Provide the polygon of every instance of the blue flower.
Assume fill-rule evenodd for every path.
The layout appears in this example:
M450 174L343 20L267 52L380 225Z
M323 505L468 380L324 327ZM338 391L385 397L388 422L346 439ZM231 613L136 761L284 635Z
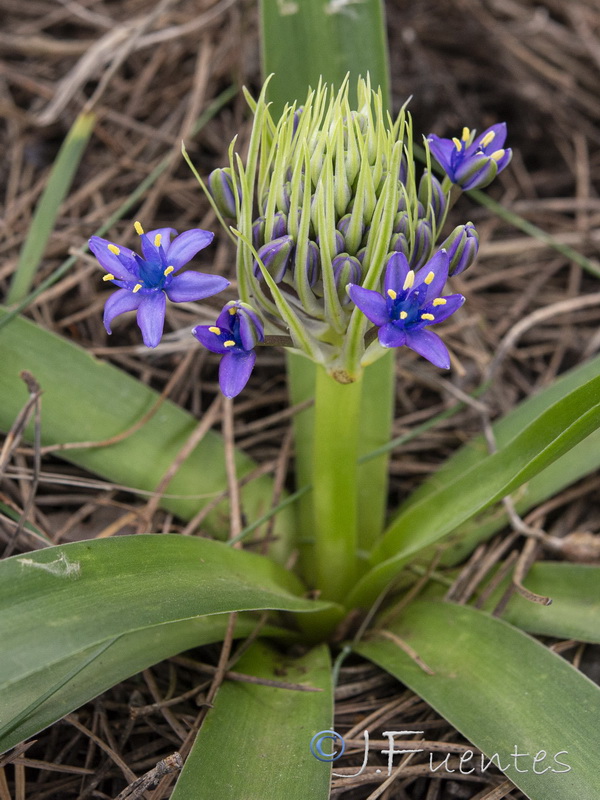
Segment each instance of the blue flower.
M475 138L475 132L464 127L461 138L443 139L431 133L427 139L431 152L452 182L465 190L485 187L490 184L497 174L507 166L512 156L512 149L503 149L507 131L505 123L499 123L492 126Z
M198 325L191 332L209 351L223 355L219 368L219 381L221 390L226 397L234 397L242 391L248 381L256 360L254 348L258 343L264 341L264 329L260 318L251 306L240 301L230 301L223 308L214 325Z
M136 221L135 228L140 237L143 258L128 248L93 235L89 241L90 249L107 273L103 280L112 282L121 288L110 296L105 305L104 314L104 323L107 333L111 333L112 319L125 312L136 310L138 323L146 346L156 348L162 336L167 298L174 302L197 301L214 295L227 287L230 283L224 277L191 271L175 274L201 250L211 243L214 234L200 229L189 230L177 236L173 228L156 229L145 234L140 223ZM176 237L170 242L172 233Z
M438 367L449 369L450 365L449 352L439 336L427 330L427 326L441 322L453 314L465 301L465 297L459 294L440 296L448 277L449 259L446 250L440 250L415 274L403 253L394 253L389 257L386 269L383 294L351 283L347 288L352 301L379 329L378 334L379 343L384 347L391 348L406 345Z

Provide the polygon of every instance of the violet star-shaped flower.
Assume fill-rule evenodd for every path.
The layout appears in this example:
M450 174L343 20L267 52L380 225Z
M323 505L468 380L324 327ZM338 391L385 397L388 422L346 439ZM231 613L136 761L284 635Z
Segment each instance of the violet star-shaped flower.
M505 123L499 123L492 126L478 136L474 137L474 132L465 127L460 138L445 139L430 133L427 139L431 153L439 163L453 183L459 185L465 190L485 187L508 165L512 156L512 150L504 147L507 131Z
M120 287L106 302L104 312L104 326L110 335L112 320L120 314L137 310L137 321L142 333L144 344L149 347L157 347L163 332L167 296L173 302L197 301L214 295L227 287L230 283L223 277L189 270L182 273L175 274L202 249L211 243L215 234L199 229L190 230L178 235L174 228L163 228L144 233L140 223L136 221L135 228L140 237L143 257L128 248L93 235L89 241L90 250L108 273L103 279Z
M449 259L446 250L440 250L416 273L411 269L404 254L397 252L389 257L386 269L383 294L354 284L349 284L347 290L353 302L379 329L378 334L379 342L383 347L392 348L406 345L438 367L449 369L450 365L449 352L439 336L425 328L443 321L453 314L464 302L465 298L459 294L440 296L448 277Z
M248 381L256 360L255 346L264 340L264 329L260 318L251 306L240 301L231 301L224 306L213 326L199 325L192 330L193 335L210 351L223 355L219 368L219 382L221 390L226 397L234 397L242 391Z

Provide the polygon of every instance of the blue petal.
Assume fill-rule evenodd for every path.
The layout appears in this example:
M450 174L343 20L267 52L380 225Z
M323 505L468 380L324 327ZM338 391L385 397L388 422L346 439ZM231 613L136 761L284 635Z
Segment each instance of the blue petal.
M176 271L186 264L201 250L210 244L214 237L214 233L200 229L192 229L181 234L174 239L165 249L167 262L169 266L173 266Z
M417 331L407 332L406 345L438 367L446 369L450 369L450 359L448 350L442 340L435 333L425 330L419 330Z
M507 127L505 122L504 122L493 125L484 131L477 137L469 148L470 153L472 148L474 153L480 146L481 142L489 132L494 132L494 137L484 149L487 154L503 148L504 143L507 135Z
M239 339L246 352L254 348L258 342L264 341L264 330L262 322L256 313L252 310L248 308L239 308L237 312L239 323Z
M237 396L243 389L246 385L248 381L256 360L256 353L253 351L241 353L237 352L230 352L222 358L219 369L219 383L223 394L227 397L231 398Z
M390 348L400 347L407 343L407 332L397 324L390 322L379 329L378 336L379 342L383 347Z
M140 304L142 298L138 293L134 294L127 289L120 289L112 294L105 303L103 320L105 328L108 334L112 334L111 323L114 318L129 311L137 310Z
M445 172L449 173L452 171L451 160L456 150L454 142L450 139L444 139L439 137L434 134L430 134L427 139L431 153L438 162Z
M429 302L440 295L448 278L449 262L449 258L447 252L442 249L437 252L419 271L416 275L412 292L420 288L419 297L419 302L421 306ZM427 284L426 279L432 271L434 275L431 283Z
M229 281L220 276L190 271L186 271L172 278L171 282L164 287L167 295L171 301L176 302L196 301L204 299L222 291L230 285Z
M166 298L163 291L156 291L151 293L143 294L138 308L137 319L137 323L141 330L144 343L147 347L156 347L159 343L163 333L166 305Z
M389 288L397 294L402 293L405 280L410 268L408 261L403 252L395 252L388 258L384 282L384 293L386 296Z
M132 250L96 236L92 236L89 240L88 244L91 251L96 257L102 267L108 272L123 280L136 280L137 274L134 258L135 254ZM120 250L120 258L108 249L108 245L112 245ZM128 268L125 264L129 264Z
M354 284L349 284L347 288L348 293L351 299L355 304L367 317L371 321L378 326L382 326L389 322L389 315L386 301L382 295L376 291L368 290Z
M432 325L444 321L457 311L465 302L465 297L459 294L454 294L443 298L447 302L443 305L433 306L432 304L422 310L426 313L430 313L436 316L434 320L427 322L427 325Z
M222 328L222 334L217 334L210 330L211 327L220 327L218 326L198 325L191 331L195 338L207 349L212 352L223 355L231 352L233 348L224 346L223 342L230 338L228 329Z

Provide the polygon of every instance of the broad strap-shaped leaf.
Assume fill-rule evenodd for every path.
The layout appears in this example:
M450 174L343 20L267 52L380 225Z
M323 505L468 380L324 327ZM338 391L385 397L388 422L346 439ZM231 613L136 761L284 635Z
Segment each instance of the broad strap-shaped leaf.
M574 564L566 562L539 562L531 567L524 582L526 588L537 594L551 597L552 603L549 607L530 602L517 593L512 596L502 615L503 619L530 633L600 644L600 567L584 564ZM488 599L484 606L485 610L493 610L508 585L507 578Z
M409 559L424 548L440 540L477 513L516 489L600 427L600 376L596 376L562 396L539 414L496 453L488 456L447 482L444 486L411 505L392 522L379 545L374 550L371 559L374 568L362 579L350 599L350 603L358 605L369 604Z
M16 679L0 691L2 707L0 738L0 753L36 733L123 680L165 659L191 648L221 640L226 632L229 616L220 614L157 625L115 637L99 645L95 644L82 651ZM257 618L239 615L234 633L238 637L249 635L256 627ZM265 636L275 633L280 637L286 632L266 627L261 629L261 634ZM35 643L31 643L31 656L35 655Z
M28 706L12 707L12 692L23 680L30 680L39 698L57 690L70 674L104 653L110 660L110 650L125 635L154 629L158 626L225 612L270 609L304 612L323 610L326 604L301 598L302 586L294 576L265 557L238 550L210 540L170 535L143 535L68 544L10 558L0 563L0 733L14 728L14 721Z
M27 398L27 391L19 375L22 370L30 371L42 388L42 445L70 442L102 441L127 430L152 409L159 397L156 392L124 372L93 357L82 348L22 318L15 318L0 330L0 430L8 431ZM154 490L197 425L199 420L167 400L144 426L118 443L103 447L63 451L60 456L113 482L146 491ZM218 434L209 430L202 441L181 466L167 487L162 506L184 518L191 518L202 506L224 491L227 486L223 441ZM273 489L272 480L264 475L241 489L244 509L250 519L257 518L270 508ZM255 463L241 452L236 457L237 477L243 477L255 468ZM222 533L225 503L207 521L207 529L214 533ZM277 518L276 533L284 538L291 528L289 511ZM0 308L0 320L7 313Z
M600 355L559 376L548 386L524 400L503 417L493 423L493 431L498 449L502 449L516 436L542 413L567 394L583 385L600 374ZM486 459L490 453L484 438L480 436L473 439L463 446L454 454L410 496L401 508L400 512L438 490Z
M235 671L269 680L291 683L322 690L315 693L240 682L226 682L220 689L197 738L172 796L172 800L239 800L243 798L262 800L328 800L331 766L313 757L310 749L311 739L318 732L331 729L333 717L333 699L331 669L327 647L319 646L298 659L285 656L262 642L257 642L236 664Z
M422 697L486 755L485 764L495 754L505 773L531 800L581 800L593 796L598 783L597 755L600 750L600 689L563 659L511 625L471 608L440 602L418 602L409 607L400 621L391 626L390 631L412 647L435 674L428 675L392 640L381 637L358 645L355 649L393 675ZM481 763L478 758L464 764L465 771ZM515 753L528 755L516 758Z
M363 0L359 3L324 2L324 0L260 0L261 39L264 75L274 73L274 78L269 88L269 97L273 101L276 115L280 113L285 103L304 100L309 85L315 88L321 79L333 84L338 88L348 71L353 81L361 74L364 78L369 72L373 87L381 86L384 98L388 97L389 70L385 30L383 0Z

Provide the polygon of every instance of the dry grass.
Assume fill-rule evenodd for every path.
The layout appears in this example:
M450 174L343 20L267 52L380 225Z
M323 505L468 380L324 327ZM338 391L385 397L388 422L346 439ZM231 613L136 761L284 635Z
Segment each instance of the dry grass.
M202 174L225 162L226 147L235 132L248 133L244 101L237 95L195 138L190 133L199 114L231 84L259 85L255 4L247 0L104 0L0 0L0 109L4 158L0 175L3 197L0 281L5 291L57 149L80 109L92 104L100 119L45 255L40 280L60 266L166 156L169 163L132 215L152 226L216 228L214 217L179 155L182 138ZM589 257L597 258L600 222L600 94L600 1L543 0L425 0L413 3L387 2L395 104L411 94L416 131L451 133L466 123L481 128L506 118L515 159L490 192L504 204ZM395 436L456 403L481 383L495 356L493 389L481 399L486 409L470 404L393 454L391 499L394 504L482 425L600 349L598 281L559 253L512 228L465 198L455 213L457 222L471 217L482 234L478 267L454 282L469 297L466 307L444 327L456 361L450 378L408 353L400 353ZM122 684L39 736L36 745L0 760L0 799L169 797L177 764L160 760L186 746L212 682L196 658L176 658ZM199 416L211 406L215 427L223 426L223 406L214 403L217 392L215 358L199 349L189 350L189 328L199 320L195 307L184 304L168 309L165 343L152 353L140 346L138 329L121 323L109 342L99 319L106 292L92 258L80 256L77 267L38 297L26 312L32 319L120 366ZM65 464L55 455L44 453L39 470L29 449L16 442L0 486L0 496L56 542L137 531L140 519L155 530L183 530L183 524L137 496ZM355 741L360 765L363 729L384 730L389 722L422 731L437 763L449 752L459 753L464 742L422 702L368 665L350 663L343 668L335 727ZM332 796L346 800L497 800L523 797L502 775L431 775L425 762L414 757L390 781L373 766L359 778L335 778ZM282 355L265 356L235 410L235 442L284 480L289 462L289 426ZM592 475L526 519L553 537L600 529L597 479ZM467 601L478 577L503 557L525 569L545 548L528 544L514 519L515 530L480 549L453 587L455 600ZM231 276L232 253L224 235L209 256L212 269ZM0 518L0 540L26 551L32 542L15 536L14 525ZM595 663L577 643L566 643L565 655L594 673ZM115 226L110 237L126 243L134 237L129 219ZM206 647L202 660L216 665L220 650ZM156 777L159 789L147 789Z

